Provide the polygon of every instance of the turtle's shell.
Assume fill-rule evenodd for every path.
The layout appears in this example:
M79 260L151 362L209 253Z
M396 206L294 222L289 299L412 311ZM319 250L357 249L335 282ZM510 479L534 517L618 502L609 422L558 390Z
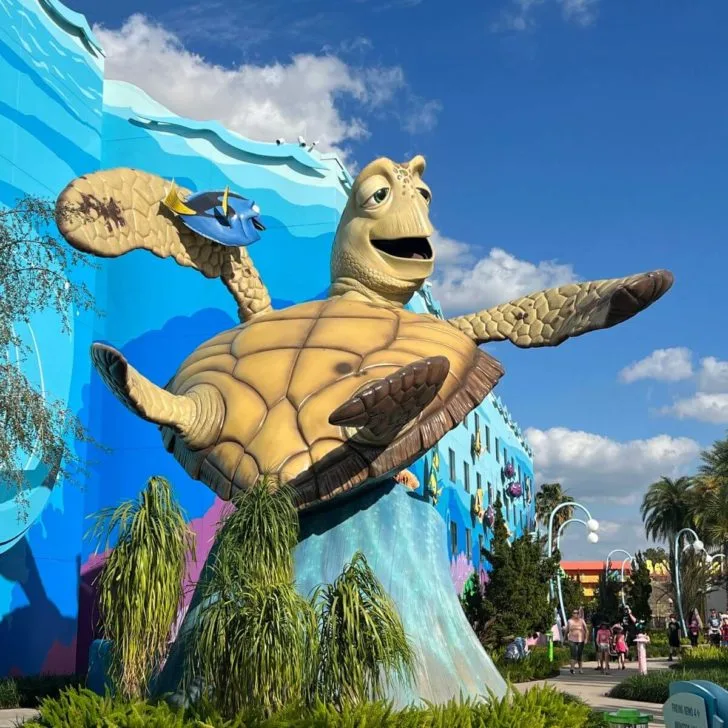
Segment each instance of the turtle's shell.
M226 407L223 425L215 446L192 452L171 428L162 427L165 444L192 477L202 480L223 499L229 499L238 490L250 487L262 473L276 474L294 485L298 507L303 509L394 473L419 458L484 399L504 372L499 364L450 324L435 317L336 297L327 300L311 302L272 312L220 334L200 346L184 362L166 389L178 395L201 383L214 385L220 392ZM374 446L351 439L352 431L329 423L329 416L367 384L395 372L402 367L431 356L446 356L450 363L450 370L435 399L388 443Z

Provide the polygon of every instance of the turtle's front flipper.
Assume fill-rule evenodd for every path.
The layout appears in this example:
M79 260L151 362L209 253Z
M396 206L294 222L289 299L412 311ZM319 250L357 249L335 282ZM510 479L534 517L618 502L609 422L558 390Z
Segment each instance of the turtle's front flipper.
M448 321L479 344L508 339L520 348L556 346L568 339L592 331L612 327L632 317L649 306L667 292L673 283L673 275L665 269L623 278L594 281L578 284L570 284L538 292L481 312L452 319Z
M345 403L336 409L329 417L329 422L333 425L358 428L364 438L383 442L396 435L408 422L412 420L431 403L448 375L450 365L448 359L442 356L435 356L419 360L400 369L388 376L370 382Z
M157 386L132 367L121 353L112 347L104 344L94 343L91 349L92 360L101 377L112 392L127 408L147 421L170 427L181 435L190 449L201 449L212 445L220 432L224 415L224 404L218 391L209 385L198 385L183 395L176 395Z
M271 298L245 247L227 247L214 242L188 229L161 204L172 184L161 177L134 169L117 168L95 172L75 179L60 193L57 204L57 224L64 238L76 249L102 257L117 257L135 249L145 249L162 258L172 257L180 265L196 269L209 278L221 278L238 303L240 320L244 322L257 315L271 310ZM178 192L184 197L189 192L179 187Z

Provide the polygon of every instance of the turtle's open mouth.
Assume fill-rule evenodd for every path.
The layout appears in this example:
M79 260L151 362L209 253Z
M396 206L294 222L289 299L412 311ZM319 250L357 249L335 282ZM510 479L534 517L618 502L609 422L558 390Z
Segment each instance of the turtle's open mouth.
M375 239L371 240L372 246L378 250L391 256L406 259L413 259L430 260L433 256L433 252L428 238L424 237L409 237L393 240L379 240Z

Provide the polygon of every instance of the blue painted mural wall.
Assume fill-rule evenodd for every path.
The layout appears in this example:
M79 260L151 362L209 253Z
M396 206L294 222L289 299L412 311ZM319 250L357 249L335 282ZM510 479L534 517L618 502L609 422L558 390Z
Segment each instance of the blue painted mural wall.
M142 250L100 262L97 272L77 273L95 293L103 318L72 313L72 335L61 335L58 320L45 314L23 332L35 353L24 363L26 373L49 394L68 403L110 452L78 452L89 464L90 476L83 485L54 483L30 453L26 465L30 513L22 520L11 490L0 485L0 674L84 671L95 620L92 582L104 560L83 536L87 516L137 494L151 474L169 477L198 537L198 558L188 577L194 582L210 546L223 504L204 486L190 479L162 447L158 430L122 408L91 369L87 350L92 340L109 341L151 380L164 385L187 354L208 337L236 324L236 305L222 284ZM338 160L297 146L254 143L211 123L180 119L131 84L103 80L103 57L84 18L54 0L0 0L0 204L10 206L25 192L54 198L72 178L102 167L131 166L164 176L194 190L231 188L258 202L266 230L251 251L277 307L324 296L329 282L329 249L352 180ZM421 484L413 496L429 500L448 523L451 574L459 590L470 571L481 566L479 543L488 544L489 530L471 508L480 474L486 507L490 482L493 496L504 491L502 447L521 471L522 482L530 483L533 470L531 455L498 399L490 396L477 411L482 437L489 426L492 451L477 458L471 454L475 415L439 443L438 498L428 493L433 457L428 455L412 467ZM532 528L533 500L500 495L514 536ZM428 287L409 304L416 312L437 310ZM450 481L449 450L453 450L455 478ZM494 458L495 439L499 441L500 465ZM465 462L469 470L469 491L465 479Z
M11 205L25 193L54 197L71 178L99 167L101 151L103 58L83 18L48 0L0 0L0 205ZM31 452L23 455L27 481L28 517L20 517L13 490L0 488L0 673L53 671L66 673L74 669L77 620L77 591L84 509L82 490L61 487ZM60 399L76 411L82 407L82 388L89 378L90 368L87 353L93 334L94 318L70 312L72 328L70 335L61 333L60 321L53 315L41 315L17 330L32 351L24 371L48 396ZM93 289L94 276L86 272L84 280Z

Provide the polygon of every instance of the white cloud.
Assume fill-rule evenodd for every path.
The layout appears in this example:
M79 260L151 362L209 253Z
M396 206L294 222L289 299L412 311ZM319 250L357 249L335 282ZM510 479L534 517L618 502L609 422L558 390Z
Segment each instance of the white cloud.
M352 67L334 55L298 54L285 63L273 62L266 65L243 64L236 67L226 67L214 64L184 46L177 35L139 14L134 14L118 29L94 28L107 54L106 77L133 83L177 114L199 120L212 119L251 139L271 141L279 137L295 139L299 134L310 140L320 140L319 150L337 152L345 157L347 143L364 138L369 134L365 124L359 117L343 115L339 103L345 96L362 113L398 104L400 97L413 98L400 67L370 67L363 70ZM428 124L435 125L437 109L429 105Z
M698 373L698 387L699 391L707 393L728 393L728 361L721 361L714 357L706 357L701 360L701 367Z
M575 281L575 274L571 265L550 261L531 262L520 259L500 248L493 247L484 255L472 245L443 236L437 231L432 239L436 255L436 269L432 280L434 293L448 315L471 312L502 303L514 298L540 290Z
M714 393L698 392L691 397L677 400L674 404L661 410L662 414L671 414L680 419L693 419L714 424L728 424L728 393Z
M674 477L687 471L701 449L699 443L687 437L674 437L664 434L647 439L620 442L598 434L558 427L545 430L530 428L524 434L533 448L537 482L559 482L577 499L588 497L595 501L626 505L639 502L647 486L662 476Z
M566 19L584 26L590 25L596 20L598 8L599 0L558 0L562 7L563 14Z
M535 27L536 23L534 16L535 9L547 3L547 0L511 0L509 7L502 12L499 21L492 26L492 31L524 31ZM599 0L554 0L553 5L561 8L562 15L565 20L583 26L591 25L597 18Z
M676 347L664 349L657 349L648 356L631 364L620 371L619 378L622 382L629 383L642 379L654 379L664 381L679 381L693 377L692 352L687 347Z

